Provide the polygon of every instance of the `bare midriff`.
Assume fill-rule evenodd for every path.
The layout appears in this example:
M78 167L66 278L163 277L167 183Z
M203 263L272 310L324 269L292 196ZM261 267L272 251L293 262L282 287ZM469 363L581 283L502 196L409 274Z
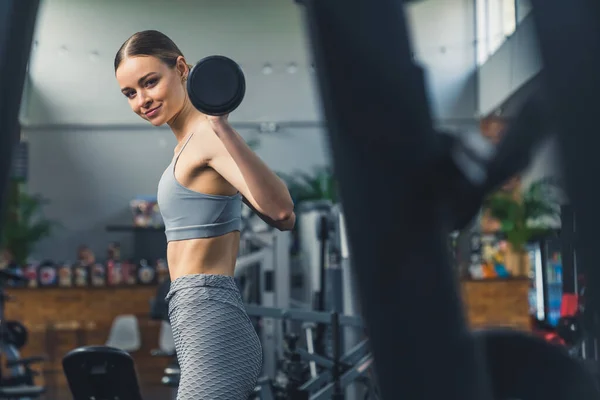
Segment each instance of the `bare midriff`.
M221 236L208 238L203 238L169 242L167 249L167 260L172 281L182 276L192 274L213 274L233 276L240 242L240 232L234 231Z

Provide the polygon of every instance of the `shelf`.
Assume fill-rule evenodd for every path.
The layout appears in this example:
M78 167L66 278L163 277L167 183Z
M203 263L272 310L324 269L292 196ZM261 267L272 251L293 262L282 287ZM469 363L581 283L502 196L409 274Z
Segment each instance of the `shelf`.
M130 225L110 225L105 227L106 231L111 232L124 232L132 234L133 242L133 254L126 258L153 260L162 259L166 259L166 254L167 244L164 226L156 226L142 227Z

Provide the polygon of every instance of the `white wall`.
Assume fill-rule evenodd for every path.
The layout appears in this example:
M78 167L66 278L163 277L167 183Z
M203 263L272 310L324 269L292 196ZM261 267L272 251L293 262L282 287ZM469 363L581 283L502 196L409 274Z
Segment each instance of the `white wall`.
M522 183L524 187L526 187L538 180L543 178L561 176L561 164L559 151L556 139L555 137L550 137L545 141L543 142L535 152L533 156L532 161L528 168L524 172L522 178Z
M528 16L531 11L532 11L532 7L531 0L516 0L517 19L519 23Z
M318 120L318 105L314 97L307 51L301 25L301 16L293 1L269 0L179 0L175 1L153 0L45 0L41 8L40 19L35 37L37 44L33 49L30 69L31 79L31 98L24 122L28 124L138 124L143 122L130 112L114 78L113 59L120 45L134 32L146 29L156 29L164 32L176 42L191 64L210 54L224 54L240 62L247 76L247 98L231 119L246 121L263 119L294 120ZM285 73L285 66L291 62L298 63L298 72L293 75ZM272 75L266 76L261 73L264 63L271 63L275 69Z
M473 120L477 108L476 59L475 36L475 0L426 0L411 4L407 9L411 24L415 55L416 59L427 68L427 79L432 110L435 117L441 120Z
M514 34L480 67L478 74L479 103L478 108L481 115L486 115L494 111L521 87L536 76L542 70L542 62L538 47L537 37L532 14L528 14L521 22Z
M56 131L31 131L26 133L30 146L30 163L31 173L29 185L31 191L42 193L52 201L47 208L47 216L59 221L63 226L50 238L37 247L37 254L41 257L73 260L77 245L85 243L91 245L98 254L104 256L108 241L121 241L125 255L132 248L131 235L107 233L105 227L111 224L130 224L131 218L128 207L130 200L138 195L155 195L158 179L172 158L172 150L176 143L169 130L133 131L109 130L84 131L72 129ZM263 134L257 152L262 159L275 170L291 173L296 169L308 169L315 165L326 165L327 158L321 132L314 130L289 129L277 135ZM252 133L241 132L245 136L256 136Z
M523 186L526 187L530 184L542 178L554 176L559 176L561 168L560 157L555 137L550 133L551 136L540 145L533 153L531 163L527 169L523 171L522 180ZM526 101L541 87L542 83L541 76L537 75L519 88L507 99L501 105L502 115L508 118L515 117Z
M86 243L102 256L108 241L122 241L125 254L131 249L129 236L105 232L105 225L130 223L128 203L135 195L155 193L158 178L170 160L175 142L169 130L152 128L131 113L114 79L113 57L122 42L135 31L157 28L171 36L191 62L214 53L229 55L241 64L247 79L247 98L230 119L235 123L258 121L303 121L308 123L305 128L287 128L272 134L260 134L259 155L276 171L306 170L328 163L328 153L322 129L317 125L321 119L319 102L314 85L301 11L293 0L102 0L44 0L36 32L36 44L32 51L27 99L22 111L23 130L31 149L30 191L42 193L52 201L46 211L49 217L60 221L64 227L37 247L37 256L59 260L73 259L77 244ZM434 113L440 124L456 127L473 126L476 98L473 0L427 0L408 7L417 58L428 68L428 88ZM274 74L264 76L261 69L266 62L274 66ZM253 129L240 129L243 136L253 138L259 134ZM292 62L299 66L296 74L288 74L285 67Z

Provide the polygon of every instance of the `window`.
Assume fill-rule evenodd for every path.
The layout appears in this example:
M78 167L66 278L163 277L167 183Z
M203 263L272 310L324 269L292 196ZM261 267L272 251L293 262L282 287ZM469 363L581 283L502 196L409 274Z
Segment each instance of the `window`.
M476 20L477 30L476 34L477 56L477 61L478 65L482 65L486 61L488 56L487 43L487 0L476 0Z
M515 0L502 0L502 28L505 39L514 33L516 29L517 23L516 16L517 18Z
M504 43L507 37L513 34L516 28L517 21L516 19L517 15L516 0L476 0L477 40L477 61L480 66L487 60L490 55L497 51L500 46Z

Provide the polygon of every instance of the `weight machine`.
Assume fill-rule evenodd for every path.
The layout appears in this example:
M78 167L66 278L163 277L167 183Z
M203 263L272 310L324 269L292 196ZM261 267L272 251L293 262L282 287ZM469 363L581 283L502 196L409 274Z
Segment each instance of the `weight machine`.
M328 325L331 329L331 340L332 354L330 358L313 352L309 344L306 350L296 347L297 337L289 337L287 341L287 381L284 385L272 383L278 380L268 376L260 379L255 395L261 400L287 399L292 400L298 400L355 399L356 393L352 390L348 396L348 388L356 381L362 381L368 388L368 392L363 399L376 400L376 383L370 374L373 357L369 350L368 340L364 339L344 354L341 331L342 327L363 328L363 320L357 316L341 315L335 311L331 313L305 310L272 308L249 305L245 308L250 316L279 320L293 320ZM303 362L314 363L316 367L310 366L310 379L305 379L303 375ZM323 368L317 373L316 364ZM307 345L311 338L307 337ZM307 332L312 328L308 327Z
M290 296L290 260L289 256L290 240L290 233L279 231L275 229L271 229L264 232L253 232L243 235L245 241L249 241L260 249L242 256L237 259L234 276L239 277L245 275L256 277L258 282L248 282L256 285L258 304L265 307L289 308ZM271 376L275 375L277 359L283 357L283 327L270 318L261 321L259 328L259 335L263 349L263 373ZM249 273L252 266L258 266L258 274Z

